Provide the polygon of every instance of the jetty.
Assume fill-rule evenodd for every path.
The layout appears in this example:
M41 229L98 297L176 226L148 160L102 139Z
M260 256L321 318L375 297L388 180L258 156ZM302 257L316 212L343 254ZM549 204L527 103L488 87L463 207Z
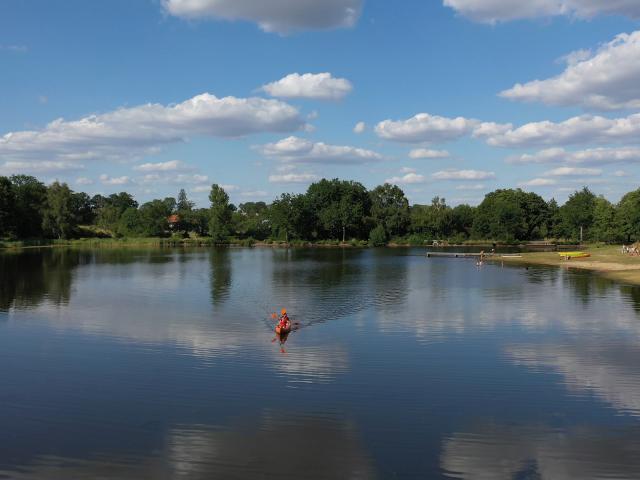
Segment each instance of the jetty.
M446 258L478 258L482 255L480 253L460 252L427 252L426 254L427 258L435 257ZM484 253L483 256L485 257L494 256L490 253Z

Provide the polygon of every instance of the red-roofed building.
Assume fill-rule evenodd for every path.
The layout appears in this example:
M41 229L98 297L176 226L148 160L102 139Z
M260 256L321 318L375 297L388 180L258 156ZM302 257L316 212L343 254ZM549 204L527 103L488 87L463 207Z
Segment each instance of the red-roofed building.
M180 220L180 219L179 215L174 214L167 217L167 219L169 226L170 229L174 229L179 224Z

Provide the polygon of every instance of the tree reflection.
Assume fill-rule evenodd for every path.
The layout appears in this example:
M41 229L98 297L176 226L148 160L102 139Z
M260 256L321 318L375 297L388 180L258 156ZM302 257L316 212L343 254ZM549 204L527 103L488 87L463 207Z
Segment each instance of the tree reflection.
M45 251L27 252L0 254L0 310L5 311L13 307L22 308L34 308L46 300L56 305L67 304L70 297L73 279L73 270L80 264L82 255L77 251L62 249L49 249Z
M228 299L232 280L231 254L228 248L216 248L211 251L209 256L210 262L210 268L211 298L214 306L220 306Z
M623 285L620 288L621 293L630 301L636 313L640 314L640 287L636 286Z

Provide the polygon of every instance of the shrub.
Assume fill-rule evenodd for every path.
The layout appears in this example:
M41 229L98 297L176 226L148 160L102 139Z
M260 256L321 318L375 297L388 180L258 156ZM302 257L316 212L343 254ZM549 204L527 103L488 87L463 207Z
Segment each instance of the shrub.
M378 225L371 230L369 238L369 245L375 247L384 246L387 240L386 235L385 229L382 225Z

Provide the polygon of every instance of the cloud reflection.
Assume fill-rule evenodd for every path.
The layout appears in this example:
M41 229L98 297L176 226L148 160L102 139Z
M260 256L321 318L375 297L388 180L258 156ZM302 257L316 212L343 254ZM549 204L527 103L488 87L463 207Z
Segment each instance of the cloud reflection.
M17 480L37 478L57 479L84 478L102 479L115 478L126 480L144 478L164 479L183 478L195 479L274 478L309 479L345 478L354 479L375 479L377 475L371 456L363 447L356 427L350 422L323 415L287 415L277 412L266 412L255 421L239 420L229 428L194 425L175 426L166 433L163 449L138 458L123 457L118 454L101 453L88 460L43 456L29 465L22 465L12 471L0 471L0 476L4 475Z
M441 456L441 467L449 478L481 480L541 479L565 480L574 479L586 480L608 478L636 478L640 468L640 428L630 427L617 430L600 430L596 427L579 427L567 431L555 430L542 426L512 426L488 423L468 432L455 433L444 441Z
M538 370L550 369L563 377L562 383L571 391L579 393L590 392L620 411L640 417L640 372L637 367L640 363L640 345L631 344L609 343L592 344L581 342L573 344L512 345L506 348L506 354L514 363Z

